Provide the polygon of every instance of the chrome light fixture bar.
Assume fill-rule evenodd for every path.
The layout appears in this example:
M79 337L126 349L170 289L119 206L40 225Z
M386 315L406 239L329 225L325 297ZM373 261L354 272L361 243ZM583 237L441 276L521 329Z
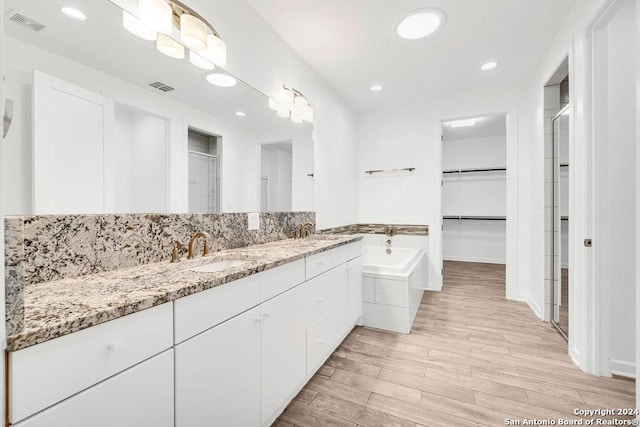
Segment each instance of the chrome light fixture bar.
M290 118L293 123L300 123L304 121L309 122L313 122L313 109L308 100L301 92L296 89L286 85L284 85L279 91L276 99L269 98L268 102L269 108L275 111L279 117Z
M189 60L193 66L206 70L213 70L216 66L225 66L227 59L227 48L216 29L205 19L191 8L178 0L136 0L132 1L110 0L114 4L123 9L123 26L133 34L146 40L155 41L158 50L169 57L180 59L185 58L187 49Z

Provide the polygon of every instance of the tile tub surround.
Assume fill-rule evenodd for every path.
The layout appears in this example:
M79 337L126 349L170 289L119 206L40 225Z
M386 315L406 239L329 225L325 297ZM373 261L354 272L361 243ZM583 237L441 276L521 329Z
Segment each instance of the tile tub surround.
M7 337L7 350L14 351L52 339L183 297L288 263L307 256L360 240L360 236L340 236L336 239L326 240L319 236L296 240L289 239L219 252L211 256L187 260L172 264L166 261L125 269L35 284L24 287L24 327ZM187 269L221 259L246 259L249 263L212 273L194 272Z
M395 227L397 235L404 235L429 236L429 226L427 225L388 224L366 224L354 224L321 230L320 233L337 234L385 234L384 230L386 226L391 225Z
M190 235L198 231L206 231L212 236L208 243L212 252L244 247L292 237L297 229L306 222L315 223L315 212L269 212L260 214L260 230L247 231L247 213L189 214L121 214L99 215L62 215L5 217L6 314L8 336L16 333L22 326L23 295L25 288L38 283L74 278L169 260L174 241L187 245Z

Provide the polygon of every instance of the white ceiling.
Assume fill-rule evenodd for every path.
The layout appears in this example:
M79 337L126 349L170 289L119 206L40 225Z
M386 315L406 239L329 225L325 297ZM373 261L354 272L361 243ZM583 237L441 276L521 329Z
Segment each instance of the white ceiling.
M545 53L576 0L246 0L250 5L315 69L358 110L413 104L481 87L485 93L521 85L533 72ZM447 18L444 27L430 37L418 40L403 40L396 35L394 25L410 11L426 7L436 7L445 12ZM489 60L499 61L500 65L495 71L481 72L480 65ZM368 89L372 84L381 84L384 88L382 92L374 93Z

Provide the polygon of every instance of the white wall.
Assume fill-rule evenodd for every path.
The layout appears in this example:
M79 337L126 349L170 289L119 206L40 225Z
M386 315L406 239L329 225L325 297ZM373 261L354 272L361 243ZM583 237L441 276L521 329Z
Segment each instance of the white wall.
M511 298L524 299L526 289L519 289L521 283L515 277L518 262L519 216L520 212L518 194L523 195L518 189L519 170L518 149L518 101L520 92L518 88L507 88L504 93L485 93L480 89L474 93L461 93L453 94L445 100L431 101L416 106L370 111L361 114L359 124L360 159L358 172L360 185L359 222L385 223L428 224L430 228L429 275L432 288L439 289L442 281L442 234L441 173L442 167L441 122L457 118L482 116L499 113L507 113L507 127L506 160L502 165L507 167L507 204L506 208L507 224L507 271L508 293ZM368 175L363 172L370 169L406 168L415 167L415 172L396 175Z
M168 124L166 120L145 113L116 106L115 111L115 137L113 141L117 151L117 158L115 176L115 213L167 212L168 207L167 193L168 181Z
M261 145L261 153L260 166L261 164L260 177L268 178L268 201L267 206L269 211L290 211L292 203L292 152L278 148L267 148L269 144Z
M244 1L212 0L190 0L189 4L212 23L220 33L228 46L229 58L227 68L230 72L273 98L282 84L293 86L305 94L314 109L314 202L317 226L323 228L356 223L358 218L358 175L355 167L358 162L358 139L357 116L355 110L330 86Z
M601 348L610 349L608 343L594 342L594 329L598 324L594 316L594 307L602 302L594 296L593 279L593 267L590 261L594 250L583 247L583 239L593 237L593 226L588 214L593 202L589 187L590 179L588 174L591 156L588 140L592 124L589 115L591 92L588 43L586 30L606 0L585 0L578 2L557 34L546 55L528 83L526 93L521 106L520 146L522 158L529 161L520 163L521 171L520 176L522 192L527 196L520 198L522 233L519 254L523 262L519 277L522 282L527 284L531 305L544 307L544 260L543 235L544 223L543 184L544 168L542 160L544 156L543 87L560 64L565 56L569 55L572 112L570 124L571 133L569 199L569 216L571 220L568 243L570 249L569 262L571 268L569 298L570 302L569 321L571 328L569 339L569 353L582 369L592 372L601 372L595 364ZM594 239L594 246L599 243Z

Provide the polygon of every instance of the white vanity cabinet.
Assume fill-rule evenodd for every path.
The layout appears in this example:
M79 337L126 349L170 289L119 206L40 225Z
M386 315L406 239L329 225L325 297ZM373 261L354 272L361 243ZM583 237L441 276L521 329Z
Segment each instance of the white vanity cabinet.
M356 242L316 254L149 309L9 354L9 414L12 424L21 427L114 426L193 427L214 425L251 427L271 424L350 331L361 315L361 242Z
M142 399L139 404L131 404L137 396L156 396L160 402L173 402L173 363L166 363L166 357L173 357L172 353L156 363L142 363L171 348L173 344L173 308L171 302L30 347L9 353L9 416L12 424L25 420L17 425L31 426L44 425L52 427L74 425L126 425L120 421L120 415L132 420L154 419L158 404ZM75 424L65 418L68 413L78 413L73 418L84 422ZM131 400L122 397L101 401L104 396L131 395ZM158 375L158 381L146 381L152 376ZM27 418L47 408L49 409L32 418Z

